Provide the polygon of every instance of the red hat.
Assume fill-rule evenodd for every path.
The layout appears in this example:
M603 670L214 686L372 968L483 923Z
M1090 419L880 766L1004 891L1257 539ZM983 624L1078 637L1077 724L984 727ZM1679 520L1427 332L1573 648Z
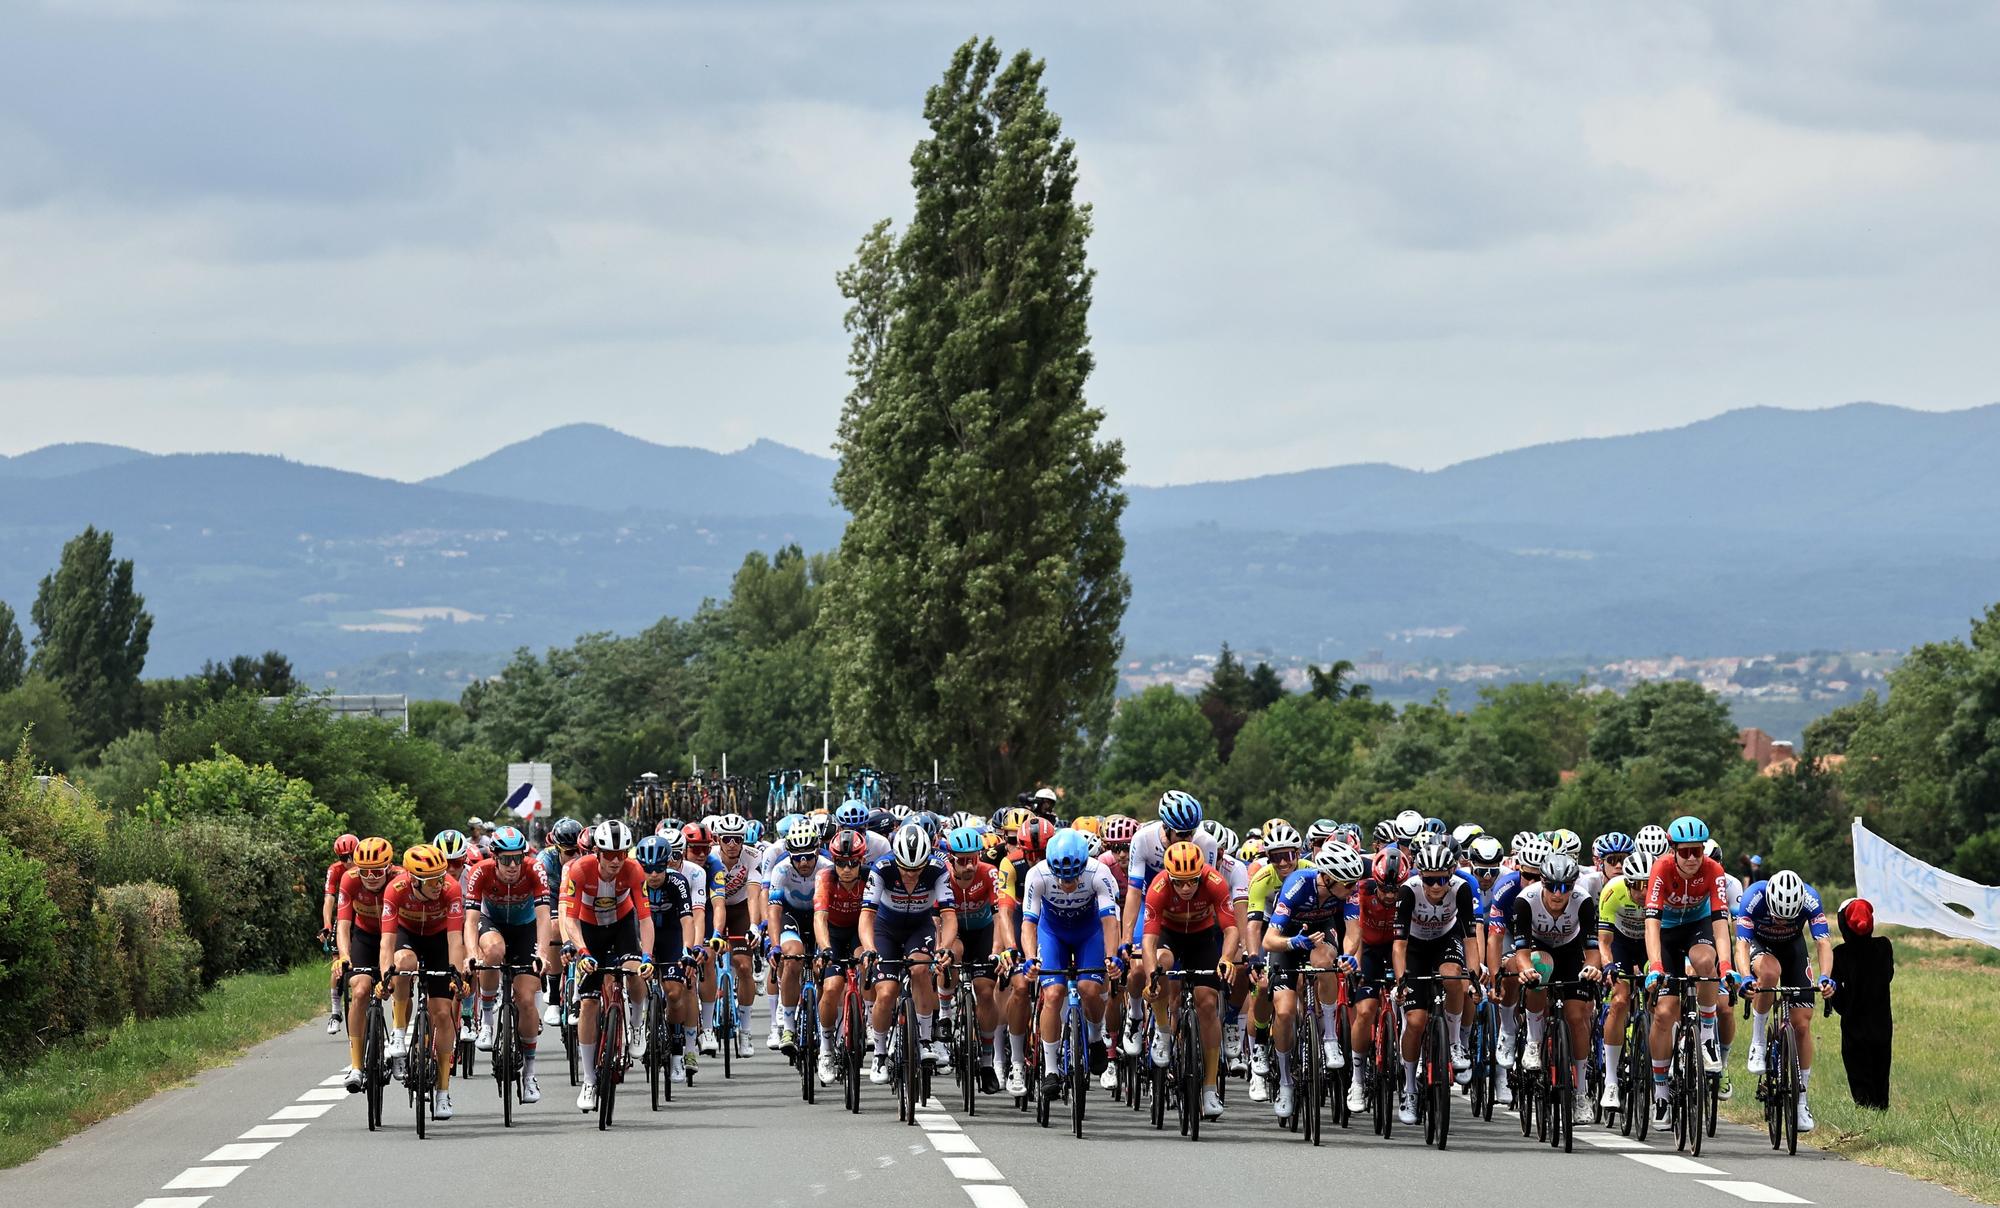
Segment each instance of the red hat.
M1872 934L1873 922L1873 914L1872 905L1865 899L1856 898L1850 900L1841 907L1840 914L1843 920L1857 935L1865 937Z

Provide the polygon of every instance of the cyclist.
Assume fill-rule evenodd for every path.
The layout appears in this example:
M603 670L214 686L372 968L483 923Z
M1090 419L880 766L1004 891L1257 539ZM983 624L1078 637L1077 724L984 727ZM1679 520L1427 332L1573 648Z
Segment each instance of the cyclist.
M831 862L822 857L815 825L795 824L786 834L781 845L785 858L771 868L766 881L767 913L764 925L766 935L775 936L778 955L795 958L807 956L806 941L814 935L811 924L821 871L831 870ZM799 959L776 961L780 990L778 1010L773 1014L778 1024L777 1047L789 1058L797 1054L798 1008L804 977Z
M341 881L353 865L353 856L361 840L349 832L338 837L333 845L334 861L328 866L322 904L322 927L317 937L323 948L336 943L336 918ZM343 963L337 954L331 965L329 1016L326 1029L328 1035L338 1034L342 1020L340 997Z
M830 1085L836 1075L835 1058L840 1012L850 967L859 945L859 920L868 884L866 832L847 828L836 834L828 847L829 866L819 870L814 902L814 931L821 965L822 989L819 1024L821 1040L818 1076L822 1085Z
M1294 826L1281 819L1271 819L1264 824L1264 861L1251 871L1246 918L1252 980L1258 984L1259 992L1253 1004L1253 1016L1250 1096L1253 1101L1262 1101L1269 1095L1265 1081L1270 1069L1270 1031L1273 1015L1271 983L1265 969L1271 960L1265 950L1266 924L1272 901L1292 873L1297 870L1303 840Z
M1401 1043L1404 1078L1398 1116L1403 1124L1414 1124L1416 1082L1424 1028L1437 1002L1437 991L1430 986L1410 987L1409 978L1435 975L1446 979L1442 986L1453 1071L1469 1075L1470 1061L1463 1046L1464 984L1461 979L1465 965L1464 941L1476 937L1479 918L1471 886L1456 874L1456 859L1447 842L1429 841L1417 846L1413 863L1417 874L1405 882L1399 892L1392 960L1398 982L1404 985L1408 1003Z
M1350 993L1355 1005L1349 1040L1352 1051L1370 1050L1378 1013L1382 1007L1381 990L1392 977L1397 907L1409 867L1401 850L1392 844L1375 853L1368 874L1348 900L1344 967L1357 974ZM1361 1078L1351 1080L1347 1101L1351 1111L1363 1111L1367 1108L1366 1089ZM1383 1094L1387 1094L1389 1071L1376 1071Z
M696 890L697 901L703 903L700 934L706 941L699 971L698 992L701 1011L701 1023L698 1035L698 1052L713 1056L720 1051L714 1025L721 1021L717 1001L719 985L715 958L720 959L720 947L712 949L708 945L719 945L724 911L720 895L721 860L712 849L715 837L706 825L698 821L687 824L682 830L685 852L684 871L690 871L690 887ZM698 883L693 872L700 874Z
M1543 1069L1541 1046L1545 1029L1548 993L1530 954L1537 951L1549 954L1551 982L1596 981L1599 976L1599 957L1596 946L1597 904L1589 895L1577 889L1578 863L1572 856L1557 851L1544 859L1542 879L1522 890L1516 898L1510 919L1510 961L1523 986L1528 1037L1522 1056L1523 1069L1532 1071ZM1580 1115L1590 1115L1587 1085L1592 1004L1580 995L1563 1003L1564 1024L1570 1029L1573 1106Z
M575 819L563 818L553 822L547 833L548 842L536 855L536 861L545 882L550 888L552 896L561 887L563 868L576 856L583 825ZM545 968L542 1021L545 1026L556 1027L561 1021L559 1001L567 960L558 948Z
M458 1036L457 971L465 966L463 890L450 875L446 859L434 845L416 845L404 854L404 874L391 882L381 899L381 935L378 968L418 974L424 979L437 1074L431 1109L436 1119L450 1119L452 1112L449 1085ZM406 1054L411 992L408 979L396 978L394 988L396 1025L387 1039L388 1055L393 1059Z
M1025 1071L1027 1038L1032 1004L1038 992L1030 975L1015 951L1005 951L1003 962L1007 979L1000 1003L1008 1039L1008 1071L1006 1087L1009 1094L1026 1096ZM1020 918L1021 898L1029 871L1042 861L1047 843L1056 833L1055 828L1045 820L1028 813L1017 821L1016 840L996 870L998 893L1009 919L1010 933L1019 936L1023 924Z
M1832 952L1827 919L1819 893L1794 871L1784 870L1746 890L1735 918L1735 948L1738 959L1754 979L1756 991L1752 999L1752 1035L1747 1072L1761 1075L1766 1069L1765 1046L1774 993L1782 989L1796 1038L1800 1087L1796 1125L1799 1132L1811 1132L1815 1125L1806 1101L1814 1055L1811 1027L1812 1000L1797 991L1812 984L1805 939L1808 932L1815 944L1820 990L1830 998L1836 985L1824 972L1831 968Z
M1505 966L1514 898L1526 887L1540 880L1542 864L1551 852L1548 844L1538 836L1525 831L1516 835L1512 856L1516 867L1497 876L1487 902L1485 955L1484 966L1494 984L1492 990L1498 1021L1495 1050L1496 1063L1503 1069L1512 1069L1517 1035L1516 1007L1520 999L1515 980L1497 976ZM1502 1102L1511 1102L1511 1081L1502 1078L1499 1082Z
M1617 1069L1618 1053L1630 1014L1632 993L1631 978L1643 972L1646 962L1644 901L1650 879L1650 862L1642 851L1628 852L1618 873L1600 893L1597 915L1599 962L1601 970L1624 975L1614 979L1604 1020L1601 1056L1607 1073L1601 1104L1609 1111L1623 1107L1618 1079L1611 1073Z
M1041 1097L1051 1099L1062 1091L1061 1053L1067 981L1064 970L1074 966L1088 1035L1088 1054L1072 1054L1072 1059L1087 1060L1090 1073L1099 1077L1107 1071L1108 1059L1103 1043L1106 974L1123 966L1114 952L1117 939L1116 885L1090 853L1086 833L1072 829L1058 832L1048 845L1047 857L1028 872L1022 910L1021 946L1030 976L1039 967L1038 984L1042 1007L1039 1038L1043 1049Z
M571 948L580 974L577 1037L582 1086L578 1098L579 1111L595 1111L597 1100L598 997L605 972L600 962L630 956L623 966L628 1004L641 1003L642 978L651 975L655 933L646 895L644 870L628 856L634 844L630 826L616 818L599 823L592 836L592 849L566 867L560 894L562 937ZM646 1041L642 1012L629 1011L626 1043L633 1058L642 1057Z
M936 1063L949 1061L949 1054L931 1038L937 1003L936 980L930 974L934 951L948 953L956 937L956 908L948 870L935 857L932 841L922 827L905 823L893 836L891 857L871 868L858 923L862 956L868 960L901 960L909 965L919 1054L905 1054L905 1059ZM888 1080L889 1033L900 989L896 975L876 972L870 1024L875 1054L870 1083L885 1084Z
M960 975L972 975L976 1018L971 1021L958 1020L956 1026L972 1026L980 1039L980 1067L977 1074L981 1093L994 1094L1000 1089L996 1066L997 1035L1000 1025L995 972L989 961L997 953L1009 952L1015 946L1012 912L999 894L995 870L983 861L984 837L979 826L967 825L950 830L945 843L958 915L956 962ZM949 1004L940 1002L941 1011Z
M1155 1019L1151 1056L1156 1065L1166 1065L1171 1057L1171 1039L1164 1026L1170 1023L1173 1013L1165 1000L1172 970L1179 964L1190 970L1185 980L1192 989L1202 1046L1204 1084L1201 1111L1203 1119L1220 1119L1223 1109L1218 1086L1221 1034L1220 994L1232 971L1229 954L1237 951L1240 931L1231 908L1229 880L1209 863L1198 844L1183 838L1169 846L1162 857L1162 875L1154 878L1144 897L1143 968L1153 971L1146 984ZM1163 800L1162 811L1181 803ZM1172 820L1185 821L1183 813Z
M1271 1110L1281 1119L1291 1115L1293 1094L1291 1061L1298 1008L1297 980L1304 964L1313 968L1318 993L1324 1062L1329 1069L1345 1066L1337 1025L1337 986L1333 971L1345 947L1347 909L1355 887L1367 870L1360 854L1343 843L1330 841L1320 847L1310 868L1296 869L1285 878L1261 945L1268 957L1274 1014L1272 1033L1280 1085ZM1297 833L1286 825L1277 837L1282 840Z
M541 981L537 970L552 945L549 885L542 879L539 865L527 863L527 839L516 827L499 827L492 839L493 860L478 866L466 890L465 947L485 965L525 967L529 970L515 975L511 988L519 1014L518 1046L522 1056L522 1102L530 1104L540 1101L536 1069L536 1048L541 1024L533 1002ZM501 990L499 969L479 971L477 979L481 1011L475 1047L490 1052L494 1046L495 1014Z
M1729 934L1722 866L1706 855L1709 827L1693 815L1682 815L1671 823L1666 832L1673 849L1651 866L1646 903L1647 990L1657 988L1670 970L1677 975L1690 968L1696 976L1731 981L1733 969L1728 957ZM1663 1125L1669 1117L1667 1086L1674 1027L1679 1008L1678 994L1659 994L1649 1038L1653 1070L1655 1120ZM1716 983L1704 980L1696 985L1705 1071L1721 1073L1721 1060L1717 1046Z
M645 874L648 910L653 922L655 979L666 997L666 1018L686 1039L695 1017L693 997L687 986L689 967L698 963L700 951L694 893L679 854L685 847L678 834L646 836L635 845L632 856ZM683 1074L683 1056L671 1055L670 1076L677 1078Z
M381 947L381 901L393 871L394 851L388 840L372 836L358 842L352 867L341 879L336 917L336 937L340 966L347 980L351 1002L365 1003L376 988L379 952ZM351 1061L346 1073L346 1086L351 1094L363 1090L362 1068L365 1037L355 1017L356 1012L346 1020Z
M749 1012L757 991L750 946L756 920L752 912L752 892L756 879L754 858L746 854L749 820L733 813L719 817L714 828L718 861L716 874L712 880L711 894L721 899L719 934L726 940L735 971L737 1002L733 1004L736 1057L745 1058L756 1052L749 1032ZM733 1006L718 1003L718 1012Z
M1733 1090L1729 1073L1729 1060L1736 1032L1737 1014L1733 1009L1737 1000L1736 988L1725 986L1730 999L1718 1009L1717 1032L1719 1057L1723 1067L1719 1085L1719 1097L1724 1100L1732 1098ZM1723 860L1719 843L1712 836L1705 846L1707 856L1724 869L1723 885L1728 917L1733 921L1738 912L1745 890L1744 883L1727 869L1727 862ZM1749 969L1738 962L1737 987L1750 980Z
M1142 936L1147 909L1145 896L1164 868L1164 853L1176 842L1193 841L1208 866L1224 878L1232 897L1230 922L1239 941L1248 931L1248 871L1228 853L1221 850L1216 837L1200 830L1203 810L1198 800L1182 790L1168 790L1158 802L1159 818L1136 830L1129 852L1125 899L1121 914L1124 956L1131 960L1135 937ZM1143 961L1132 974L1125 1033L1125 1050L1130 1056L1138 1053L1140 1026L1138 1003L1150 988L1150 963ZM1233 957L1238 949L1232 946L1224 952Z

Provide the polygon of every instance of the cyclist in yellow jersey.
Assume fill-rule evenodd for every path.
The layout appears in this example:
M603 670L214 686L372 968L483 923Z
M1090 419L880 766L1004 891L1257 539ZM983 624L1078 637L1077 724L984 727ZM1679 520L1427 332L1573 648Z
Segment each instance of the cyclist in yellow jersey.
M1623 1104L1615 1071L1631 1008L1632 984L1614 974L1642 972L1646 966L1644 897L1650 874L1650 864L1645 854L1636 851L1627 856L1618 876L1611 877L1599 896L1597 941L1601 965L1611 977L1611 995L1602 1030L1602 1056L1607 1073L1600 1103L1606 1110L1619 1110Z
M1252 1101L1265 1102L1270 1096L1269 1076L1271 1071L1270 1027L1273 1016L1271 990L1266 973L1267 960L1262 942L1270 905L1289 874L1297 869L1303 840L1295 828L1279 819L1266 824L1263 849L1266 859L1251 872L1247 914L1251 975L1256 993L1252 1006L1252 1050L1249 1094Z

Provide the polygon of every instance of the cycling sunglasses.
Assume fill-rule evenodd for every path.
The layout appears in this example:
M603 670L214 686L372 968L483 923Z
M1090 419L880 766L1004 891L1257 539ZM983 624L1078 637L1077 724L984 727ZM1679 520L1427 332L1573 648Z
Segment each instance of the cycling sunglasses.
M866 861L858 858L835 858L832 862L836 868L852 868L859 867Z
M1197 832L1196 830L1176 830L1164 828L1164 835L1172 842L1191 841Z
M1543 885L1545 893L1566 894L1570 892L1573 887L1572 883L1566 882L1556 882L1544 880Z
M1705 847L1700 845L1687 845L1674 848L1677 859L1697 859L1705 857L1706 853Z
M1435 886L1447 884L1454 879L1454 874L1425 874L1420 877L1425 886Z
M1474 875L1481 879L1489 879L1497 876L1501 870L1499 866L1495 865L1488 866L1474 865L1470 868Z
M495 863L504 866L518 866L525 862L526 857L522 855L502 855L495 858Z

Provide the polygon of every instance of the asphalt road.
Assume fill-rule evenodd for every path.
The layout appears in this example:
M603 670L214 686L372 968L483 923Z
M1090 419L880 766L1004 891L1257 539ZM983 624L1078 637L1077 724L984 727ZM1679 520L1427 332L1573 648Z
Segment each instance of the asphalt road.
M629 1083L610 1133L577 1111L561 1065L550 1062L544 1102L517 1110L515 1128L503 1129L493 1082L484 1076L454 1083L456 1116L418 1140L400 1087L391 1090L382 1133L366 1131L364 1103L337 1085L345 1045L323 1034L323 1020L268 1042L235 1062L90 1129L0 1178L0 1204L93 1208L350 1208L357 1203L492 1195L491 1203L511 1205L628 1189L668 1199L790 1208L890 1205L1038 1208L1237 1204L1264 1187L1289 1198L1409 1193L1413 1174L1430 1204L1491 1206L1522 1195L1560 1199L1569 1187L1633 1202L1686 1206L1789 1203L1925 1208L1969 1202L1932 1184L1803 1149L1796 1157L1772 1152L1758 1132L1725 1123L1697 1162L1652 1138L1643 1146L1595 1129L1582 1129L1573 1155L1525 1141L1510 1116L1481 1125L1456 1112L1450 1149L1430 1152L1416 1130L1401 1129L1391 1141L1331 1128L1317 1151L1276 1127L1266 1109L1234 1091L1224 1120L1205 1126L1198 1144L1150 1129L1142 1115L1096 1097L1083 1141L1071 1136L1062 1117L1045 1131L1000 1095L967 1118L942 1078L939 1104L914 1127L897 1123L892 1088L865 1087L862 1115L847 1114L836 1092L807 1107L782 1056L760 1050L725 1084L715 1059L659 1114L648 1110L643 1082Z

